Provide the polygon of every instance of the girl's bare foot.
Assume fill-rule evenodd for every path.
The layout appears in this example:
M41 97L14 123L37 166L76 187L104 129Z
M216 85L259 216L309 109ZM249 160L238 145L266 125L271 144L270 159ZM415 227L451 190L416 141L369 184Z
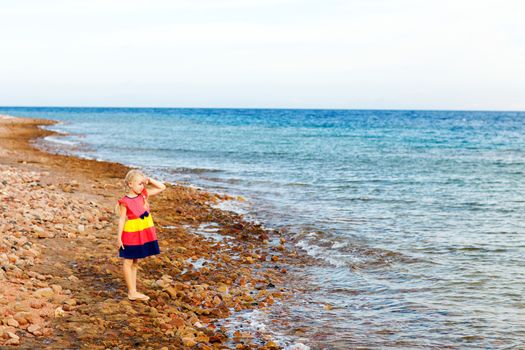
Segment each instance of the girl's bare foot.
M133 301L135 300L146 301L150 299L151 298L141 293L136 292L132 294L128 294L128 299Z

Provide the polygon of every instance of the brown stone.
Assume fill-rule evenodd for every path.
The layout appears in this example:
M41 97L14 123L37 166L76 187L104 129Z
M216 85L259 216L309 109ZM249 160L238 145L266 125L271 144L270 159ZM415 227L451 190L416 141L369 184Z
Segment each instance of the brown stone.
M18 339L20 339L19 336L12 332L8 331L6 332L9 337L9 338L14 339L20 340Z
M54 292L52 288L47 287L45 288L41 288L37 290L33 293L36 297L45 297L49 298L53 296L54 294Z
M171 298L176 299L177 297L177 291L176 289L172 287L169 287L164 290L169 294Z
M19 302L17 302L13 305L12 309L18 312L19 311L30 311L30 307L25 303Z
M71 275L68 278L68 280L75 283L79 281L79 278L75 277L77 276Z
M265 346L266 348L271 349L278 349L279 347L274 341L270 341L265 344Z
M188 337L184 337L183 339L182 337L182 341L184 345L184 346L191 347L197 344L196 340L194 338Z
M67 298L69 299L64 300L64 304L66 304L70 306L74 306L78 303L77 302L76 300L72 298Z
M18 345L20 344L20 340L18 339L12 338L8 340L3 344L8 345Z
M27 329L27 331L34 334L36 331L40 330L41 327L37 325L30 325Z
M57 318L65 316L65 312L64 311L61 307L57 307L54 312L54 316Z
M44 231L39 231L36 233L36 237L41 239L48 238L53 238L53 235L51 233Z
M223 284L222 284L216 289L220 292L223 293L227 293L229 288L228 287L227 285Z
M10 326L17 328L21 325L19 323L16 319L12 318L8 318L6 321L6 323L9 327Z

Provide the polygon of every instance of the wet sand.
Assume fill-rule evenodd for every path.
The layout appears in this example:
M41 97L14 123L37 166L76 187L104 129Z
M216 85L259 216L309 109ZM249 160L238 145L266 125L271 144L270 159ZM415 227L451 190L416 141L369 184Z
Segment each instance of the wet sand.
M217 209L213 205L233 198L186 186L168 185L168 189L150 201L162 254L141 260L138 275L138 289L152 298L147 302L130 302L127 298L116 241L117 218L114 213L115 201L124 194L122 179L129 169L120 164L90 160L44 152L33 146L33 140L54 134L38 126L54 124L50 120L0 117L0 198L2 213L0 240L0 310L3 320L0 330L0 345L7 348L170 349L280 349L277 341L267 334L246 332L226 328L223 320L234 313L256 308L265 309L277 302L284 302L290 293L283 281L287 278L286 263L296 258L297 254L285 249L283 234L246 221L238 214Z

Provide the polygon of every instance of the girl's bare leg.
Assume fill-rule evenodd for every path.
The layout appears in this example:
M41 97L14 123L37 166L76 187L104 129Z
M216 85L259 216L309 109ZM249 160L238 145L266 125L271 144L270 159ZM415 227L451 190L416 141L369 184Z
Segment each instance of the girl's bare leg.
M132 294L130 294L130 296L140 298L147 298L147 296L141 293L137 292L136 284L138 267L138 259L133 259L133 264L131 265L131 269L132 275L131 273L133 289L134 293Z
M132 259L124 259L123 268L124 277L125 279L128 290L128 296L132 296L137 293L136 292L136 284L133 283L133 273L132 269L133 261Z
M136 280L138 265L138 261L137 259L133 259L132 262L133 262L131 266L132 275L130 276L132 277L131 281L133 286L133 290L136 291Z

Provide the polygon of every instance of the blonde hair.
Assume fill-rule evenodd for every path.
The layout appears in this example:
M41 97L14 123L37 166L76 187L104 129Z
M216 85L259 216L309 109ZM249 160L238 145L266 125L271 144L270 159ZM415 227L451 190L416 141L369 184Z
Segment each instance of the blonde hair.
M146 178L146 176L141 171L136 169L131 169L133 170L128 171L124 179L124 189L127 193L130 189L129 183L133 181L135 179L140 176L141 177ZM115 212L118 217L120 213L119 203L117 203L115 207ZM147 208L149 208L149 204L147 199L145 197L145 204Z
M141 171L134 169L133 169L129 171L128 172L125 177L124 181L125 191L129 191L130 187L129 188L129 183L133 181L136 178L140 176L145 178L145 176Z

